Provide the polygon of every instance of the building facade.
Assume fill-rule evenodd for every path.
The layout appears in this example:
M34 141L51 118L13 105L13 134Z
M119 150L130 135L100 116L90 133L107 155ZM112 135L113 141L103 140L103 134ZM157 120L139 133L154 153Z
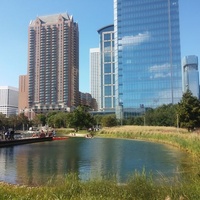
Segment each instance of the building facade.
M8 117L12 115L16 115L18 112L18 89L14 87L6 86L0 86L0 112Z
M100 74L100 49L98 48L91 48L90 51L90 88L91 94L94 99L96 99L97 104L96 109L98 110L100 106Z
M183 92L187 92L185 91L190 90L192 92L193 96L196 96L199 100L199 79L198 62L198 57L194 55L189 55L191 56L185 56L182 61L182 84Z
M89 108L89 110L93 111L97 111L97 104L96 99L94 99L90 93L85 93L79 92L80 100L80 105L84 106L88 106Z
M180 44L179 21L179 1L177 0L114 0L114 20L115 42L115 49L116 97L116 108L123 106L124 117L128 117L130 115L144 112L146 108L154 108L164 104L174 104L179 102L182 96L182 84L181 61Z
M115 109L115 73L114 48L114 25L108 25L98 30L98 31L100 38L100 85L99 89L100 95L100 101L99 110L104 111L114 111Z
M23 113L28 117L29 110L28 107L28 76L26 75L20 75L19 78L19 94L18 109L18 113Z
M40 113L52 110L65 110L68 108L78 105L79 95L79 39L78 24L73 21L73 17L66 13L60 14L38 17L34 20L30 22L29 26L28 35L29 39L28 44L28 105L30 110L36 113Z

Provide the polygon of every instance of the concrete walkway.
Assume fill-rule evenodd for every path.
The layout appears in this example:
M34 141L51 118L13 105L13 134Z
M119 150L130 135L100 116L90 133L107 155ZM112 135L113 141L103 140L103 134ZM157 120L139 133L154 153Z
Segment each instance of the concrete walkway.
M87 134L75 133L71 133L67 135L70 137L86 137Z

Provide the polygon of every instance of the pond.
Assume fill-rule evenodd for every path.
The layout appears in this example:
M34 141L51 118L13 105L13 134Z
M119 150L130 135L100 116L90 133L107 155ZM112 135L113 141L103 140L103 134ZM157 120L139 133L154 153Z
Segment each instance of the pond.
M166 145L156 143L132 140L101 138L94 138L90 139L82 138L68 138L70 139L59 141L54 141L38 143L22 145L4 148L0 148L0 181L2 181L14 184L38 185L43 184L48 180L53 178L62 177L70 172L76 172L81 180L85 181L91 179L100 179L105 176L112 175L116 177L118 182L122 183L126 182L127 178L136 171L142 172L144 168L147 173L151 172L155 177L162 175L169 178L181 173L185 168L189 169L191 164L188 160L189 156L188 154L177 149Z

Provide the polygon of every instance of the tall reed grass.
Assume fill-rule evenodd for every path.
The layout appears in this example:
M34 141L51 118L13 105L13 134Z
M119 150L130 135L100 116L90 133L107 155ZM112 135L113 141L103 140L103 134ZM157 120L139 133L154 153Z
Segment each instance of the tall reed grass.
M143 171L142 173L135 172L128 180L127 184L119 185L115 179L111 179L95 180L90 180L86 182L81 182L79 179L77 174L69 174L62 178L63 179L48 182L45 186L35 187L22 186L10 185L3 183L0 184L0 200L6 200L10 199L15 200L69 200L126 200L167 200L200 200L200 179L196 177L195 179L194 177L184 182L176 182L172 185L167 184L164 182L160 184L154 183L152 178Z
M121 126L119 127L104 128L98 133L103 137L113 137L118 138L139 139L152 141L166 143L177 147L185 150L199 157L200 153L200 134L195 132L187 132L187 130L178 128L171 127L167 127L135 126Z

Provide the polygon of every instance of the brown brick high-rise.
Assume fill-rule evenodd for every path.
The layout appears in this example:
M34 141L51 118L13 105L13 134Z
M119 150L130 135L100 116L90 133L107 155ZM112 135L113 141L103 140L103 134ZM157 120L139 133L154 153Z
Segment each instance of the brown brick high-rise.
M50 110L66 110L78 105L79 95L79 39L78 24L73 21L73 17L66 14L61 14L39 17L29 23L28 59L28 104L29 108L36 113L46 112Z

